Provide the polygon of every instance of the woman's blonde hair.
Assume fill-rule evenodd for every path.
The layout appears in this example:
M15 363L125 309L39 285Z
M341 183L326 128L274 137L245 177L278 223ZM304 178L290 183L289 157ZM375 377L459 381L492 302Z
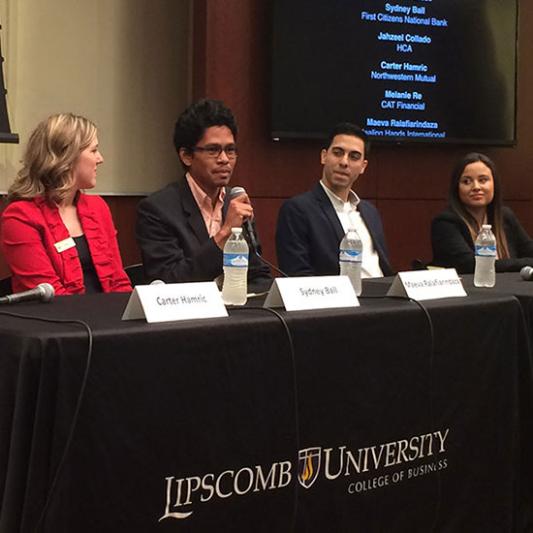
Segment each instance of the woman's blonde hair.
M73 182L72 168L80 153L90 145L96 134L96 126L86 118L69 113L63 113L50 116L39 124L31 134L22 161L23 165L15 181L8 191L8 201L33 198L37 196L44 196L48 201L59 203L66 197L72 186Z

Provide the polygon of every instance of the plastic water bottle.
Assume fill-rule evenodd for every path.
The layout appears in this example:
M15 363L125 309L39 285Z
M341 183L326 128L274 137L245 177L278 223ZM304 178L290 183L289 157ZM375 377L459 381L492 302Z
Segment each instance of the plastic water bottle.
M248 245L242 234L242 227L231 228L232 233L224 246L223 255L223 260L224 278L222 290L222 296L223 302L227 305L244 305L247 300L247 277L249 253Z
M495 287L495 263L497 255L496 240L494 235L491 230L491 225L483 225L475 241L475 262L474 285L477 287Z
M355 292L357 296L360 296L362 291L361 276L362 248L362 243L358 234L354 228L349 228L340 244L339 259L340 275L345 275L349 277Z

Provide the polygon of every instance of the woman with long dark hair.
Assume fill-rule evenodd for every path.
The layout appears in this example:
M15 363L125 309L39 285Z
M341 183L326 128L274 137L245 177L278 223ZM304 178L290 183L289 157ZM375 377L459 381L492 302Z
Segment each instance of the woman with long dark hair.
M533 241L520 224L513 212L502 204L501 182L494 163L490 158L483 154L474 152L468 154L458 162L452 174L449 192L449 208L438 215L432 222L431 235L433 254L433 265L445 267L454 267L460 273L473 273L475 265L474 243L483 224L490 224L497 241L497 253L496 270L500 272L509 271L519 271L524 265L533 265Z

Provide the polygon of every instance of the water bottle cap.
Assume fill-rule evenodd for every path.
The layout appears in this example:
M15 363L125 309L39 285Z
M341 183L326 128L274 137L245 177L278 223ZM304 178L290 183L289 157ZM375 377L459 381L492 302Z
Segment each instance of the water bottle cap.
M483 230L490 230L492 226L490 225L492 224L483 224L482 227Z
M231 230L233 234L237 234L238 235L242 233L242 228L240 227L232 227Z

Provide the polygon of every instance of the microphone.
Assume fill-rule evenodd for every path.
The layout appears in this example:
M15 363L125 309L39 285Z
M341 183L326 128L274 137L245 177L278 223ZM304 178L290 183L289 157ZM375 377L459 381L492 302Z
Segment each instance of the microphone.
M21 302L36 301L49 302L54 299L55 291L52 285L48 283L41 283L32 289L18 293L11 294L0 298L0 304L15 304Z
M528 281L533 281L533 267L531 266L524 266L520 271L520 275L523 280Z
M244 219L243 224L248 234L252 251L257 254L259 248L253 225L250 219ZM246 193L245 189L239 186L231 187L230 194L230 200Z
M259 249L258 242L252 222L248 219L244 219L243 223L249 236L250 244L251 251L265 264L269 267L278 272L284 277L288 277L288 275L277 267L268 261L259 253ZM230 195L230 200L239 196L246 193L245 189L240 186L236 186L231 188L229 195Z

